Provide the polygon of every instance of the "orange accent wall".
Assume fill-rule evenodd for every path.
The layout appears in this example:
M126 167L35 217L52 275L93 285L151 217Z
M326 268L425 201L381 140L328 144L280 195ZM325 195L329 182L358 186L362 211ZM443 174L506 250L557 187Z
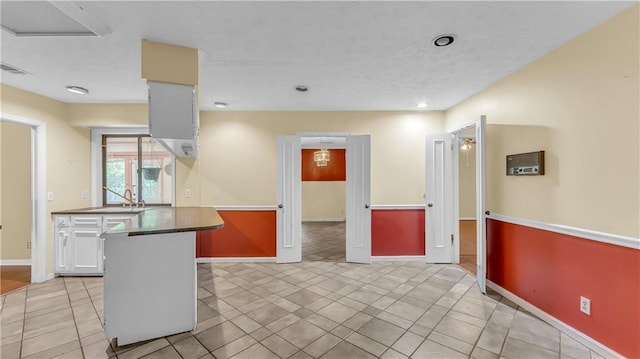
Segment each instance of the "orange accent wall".
M423 209L409 210L371 210L371 246L372 256L422 255L425 255L425 213Z
M303 149L301 158L302 164L302 172L301 177L302 181L346 181L346 153L345 149L329 149L330 155L330 160L327 166L320 167L316 166L313 153L320 150L318 149Z
M599 242L514 224L487 219L487 275L488 279L551 315L628 358L640 358L640 250ZM591 317L579 311L580 295L591 299Z
M276 211L228 211L220 210L218 212L225 223L223 229L197 232L196 243L196 257L276 257Z

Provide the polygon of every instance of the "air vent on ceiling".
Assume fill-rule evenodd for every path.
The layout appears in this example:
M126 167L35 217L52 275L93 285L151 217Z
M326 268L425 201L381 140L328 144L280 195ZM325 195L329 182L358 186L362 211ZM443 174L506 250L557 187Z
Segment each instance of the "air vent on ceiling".
M111 33L110 29L98 19L91 15L81 6L70 1L2 1L1 12L1 28L14 36L23 37L64 36L102 36Z
M25 75L32 74L28 72L11 65L5 63L1 63L0 65L0 69L14 74L21 75Z

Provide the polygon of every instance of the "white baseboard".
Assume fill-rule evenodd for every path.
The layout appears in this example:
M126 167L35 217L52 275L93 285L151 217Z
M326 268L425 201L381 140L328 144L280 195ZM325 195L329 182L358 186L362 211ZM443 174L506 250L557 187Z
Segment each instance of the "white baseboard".
M30 266L32 262L31 259L10 259L6 260L0 260L0 265L4 265L23 266Z
M303 217L302 222L344 222L347 220L344 218L304 218Z
M418 255L414 256L371 256L371 262L388 261L419 261L426 262L426 259L424 255Z
M488 280L486 281L487 286L495 291L499 294L513 302L565 334L571 337L591 350L606 358L625 358L623 356L599 342L578 330L554 317L507 290Z
M228 263L235 262L239 263L244 262L276 262L276 257L201 257L196 259L197 263Z

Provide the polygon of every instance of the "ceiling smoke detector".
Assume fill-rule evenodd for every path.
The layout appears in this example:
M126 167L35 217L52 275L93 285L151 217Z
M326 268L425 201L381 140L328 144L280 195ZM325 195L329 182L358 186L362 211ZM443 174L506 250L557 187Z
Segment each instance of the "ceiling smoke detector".
M434 46L439 47L445 47L451 45L455 40L455 35L451 34L442 34L444 35L440 35L435 38L434 38L432 42Z
M89 92L89 90L85 88L77 86L66 86L67 91L77 94L82 95L87 95Z
M301 86L296 86L295 89L296 91L301 92L307 92L309 90L307 86L299 85Z

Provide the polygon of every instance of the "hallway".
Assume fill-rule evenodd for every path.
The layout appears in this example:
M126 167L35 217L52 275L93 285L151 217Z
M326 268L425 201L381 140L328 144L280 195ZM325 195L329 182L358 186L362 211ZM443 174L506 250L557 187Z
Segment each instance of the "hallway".
M345 262L346 242L346 222L302 222L302 257L303 261L320 261Z

